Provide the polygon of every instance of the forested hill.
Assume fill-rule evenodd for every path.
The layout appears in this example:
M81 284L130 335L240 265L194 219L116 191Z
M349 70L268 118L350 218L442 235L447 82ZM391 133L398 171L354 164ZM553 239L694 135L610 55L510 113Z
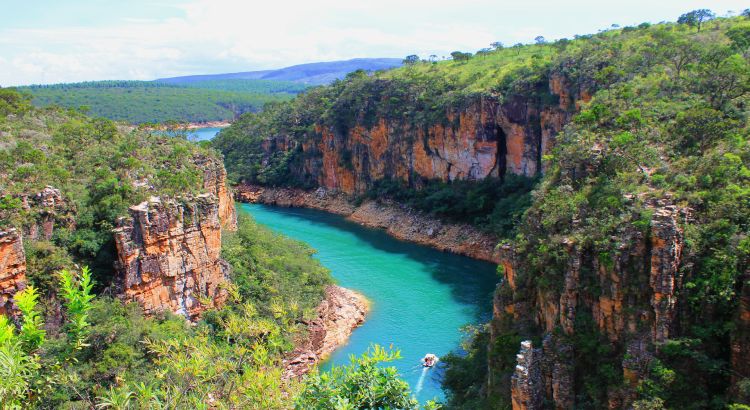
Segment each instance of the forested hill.
M737 17L717 18L707 9L682 14L677 23L643 24L548 43L540 36L536 44L507 46L498 43L477 53L455 52L451 61L421 61L415 56L406 57L404 68L387 72L355 72L327 87L318 87L289 102L243 116L214 140L233 178L264 184L329 187L375 198L402 200L421 210L477 223L505 238L498 249L503 280L496 293L494 319L475 338L469 355L444 358L448 366L444 382L452 408L471 409L506 408L532 409L551 408L724 409L746 409L750 399L750 131L748 125L750 82L750 10ZM506 198L519 193L526 203L510 212Z
M357 58L351 60L303 64L287 67L281 69L232 73L208 75L196 75L157 79L156 82L183 83L190 83L198 81L236 79L257 79L283 81L292 81L309 85L325 85L337 79L343 79L347 73L360 69L367 71L374 71L401 66L403 60L392 58Z
M49 85L37 85L18 87L19 91L31 93L34 97L32 104L38 107L58 106L68 108L89 107L91 116L138 124L149 122L156 123L172 120L191 122L228 121L243 113L258 111L268 102L282 102L290 99L305 88L304 84L282 81L234 79L192 82L188 84L176 84L140 81L104 81Z

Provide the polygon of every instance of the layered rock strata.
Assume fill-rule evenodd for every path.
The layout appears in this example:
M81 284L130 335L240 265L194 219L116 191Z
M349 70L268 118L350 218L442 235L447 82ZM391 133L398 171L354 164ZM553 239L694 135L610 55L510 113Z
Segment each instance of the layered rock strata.
M531 326L543 334L559 336L545 338L543 349L531 351L527 344L522 344L517 368L510 388L514 409L532 409L538 401L535 395L539 392L528 386L547 386L540 391L560 409L575 406L570 350L562 337L576 333L577 311L590 312L593 325L612 349L624 349L622 367L626 382L625 387L609 392L610 408L619 408L635 399L639 381L646 376L653 356L648 349L657 349L671 334L677 304L676 295L681 285L683 234L678 222L690 223L692 209L674 207L669 199L648 202L646 206L654 209L648 236L632 228L616 239L615 253L604 254L581 248L570 238L561 238L561 244L567 252L568 263L560 273L551 268L541 278L562 278L559 290L530 289L520 278L525 275L525 267L514 249L507 245L499 248L497 254L504 271L504 280L495 295L494 317L498 318L512 314L517 326ZM506 332L499 320L492 320L492 341ZM737 357L746 357L744 344L736 343ZM490 391L498 387L499 379L490 377Z
M284 377L288 379L301 376L307 373L313 365L324 359L338 346L346 342L354 329L360 326L365 321L365 317L369 309L365 298L359 293L337 286L333 285L326 287L326 297L316 309L317 316L308 324L309 336L292 353L291 357L283 362L285 368Z
M214 194L218 200L219 206L218 215L224 229L233 230L237 230L237 218L234 205L232 189L227 184L226 177L227 173L222 162L217 159L209 157L197 157L194 161L203 171L203 185L205 192Z
M498 239L492 235L481 232L467 224L453 224L444 222L432 216L421 214L414 210L395 203L378 203L374 201L368 201L358 206L354 205L351 197L344 193L321 188L311 191L292 188L267 188L251 185L241 185L236 188L235 199L240 202L257 203L289 207L301 207L317 209L349 216L352 220L366 226L386 229L389 234L399 239L430 246L442 251L460 254L483 260L499 263L500 258L493 252Z
M115 264L118 274L116 281L117 292L123 299L137 301L148 315L159 311L168 310L194 320L207 308L222 305L227 293L220 285L229 279L229 265L220 257L221 247L221 223L219 217L219 201L214 194L208 193L194 197L165 200L155 197L129 209L130 216L119 219L114 233L118 252L118 260Z
M0 315L12 315L18 312L18 308L14 299L15 295L26 288L26 265L24 249L20 232L14 228L0 230Z
M554 74L546 86L551 94L560 96L559 103L547 104L520 96L506 96L502 103L494 96L479 98L463 109L447 109L445 114L449 125L438 123L416 128L404 120L387 117L378 118L372 126L365 125L363 109L356 125L342 133L335 127L316 126L314 137L299 141L284 135L270 137L260 144L266 157L261 166L266 167L277 153L283 151L301 150L303 161L292 165L291 171L300 181L349 193L363 193L370 189L373 181L382 178L400 178L416 185L415 177L451 181L456 179L479 180L489 177L499 177L507 173L530 176L543 170L541 158L551 152L556 136L570 120L575 111L573 102L592 98L584 93L572 94L560 76Z

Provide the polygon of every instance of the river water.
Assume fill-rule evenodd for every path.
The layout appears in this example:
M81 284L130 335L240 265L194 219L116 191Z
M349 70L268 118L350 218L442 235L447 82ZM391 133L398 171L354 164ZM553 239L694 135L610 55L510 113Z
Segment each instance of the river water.
M216 127L212 128L200 128L194 129L194 133L197 141L209 140L213 139L216 135L224 127Z
M362 293L370 302L371 310L362 326L354 331L347 344L338 348L320 368L325 371L332 365L348 364L350 354L360 356L372 343L400 349L403 358L393 363L421 403L434 398L444 399L439 383L439 367L423 371L419 361L426 353L434 353L439 357L458 347L462 337L461 327L488 322L492 314L492 295L497 281L496 265L462 256L441 252L429 247L401 241L389 236L384 230L364 227L339 215L311 209L289 208L252 204L241 204L241 209L253 215L257 221L288 236L305 242L318 251L317 258L331 270L331 274L342 286Z

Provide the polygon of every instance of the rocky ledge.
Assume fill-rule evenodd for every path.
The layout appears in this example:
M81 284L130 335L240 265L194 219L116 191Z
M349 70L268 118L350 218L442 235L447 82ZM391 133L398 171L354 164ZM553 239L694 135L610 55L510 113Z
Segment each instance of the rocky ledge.
M388 234L402 240L430 246L442 251L455 253L500 264L500 258L494 250L498 240L495 236L481 232L467 224L454 224L445 222L433 216L420 213L413 209L394 202L366 201L355 207L351 196L339 191L327 190L321 187L316 190L305 190L294 188L268 188L255 185L243 184L235 188L235 200L240 202L265 204L287 207L300 207L318 209L349 216L350 219L366 226L386 229Z
M360 294L354 291L333 285L326 288L326 297L316 309L317 315L312 321L308 322L308 337L298 343L298 347L290 354L288 359L283 362L285 379L299 377L309 372L312 366L324 359L338 346L346 342L354 329L364 323L368 307L366 299Z

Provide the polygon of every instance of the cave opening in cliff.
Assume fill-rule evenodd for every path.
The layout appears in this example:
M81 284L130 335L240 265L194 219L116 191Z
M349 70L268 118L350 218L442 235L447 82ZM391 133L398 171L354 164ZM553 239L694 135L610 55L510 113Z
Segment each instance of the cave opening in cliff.
M495 167L497 170L497 176L503 180L505 175L507 164L507 138L505 133L503 129L497 124L495 132L497 146L496 151Z

